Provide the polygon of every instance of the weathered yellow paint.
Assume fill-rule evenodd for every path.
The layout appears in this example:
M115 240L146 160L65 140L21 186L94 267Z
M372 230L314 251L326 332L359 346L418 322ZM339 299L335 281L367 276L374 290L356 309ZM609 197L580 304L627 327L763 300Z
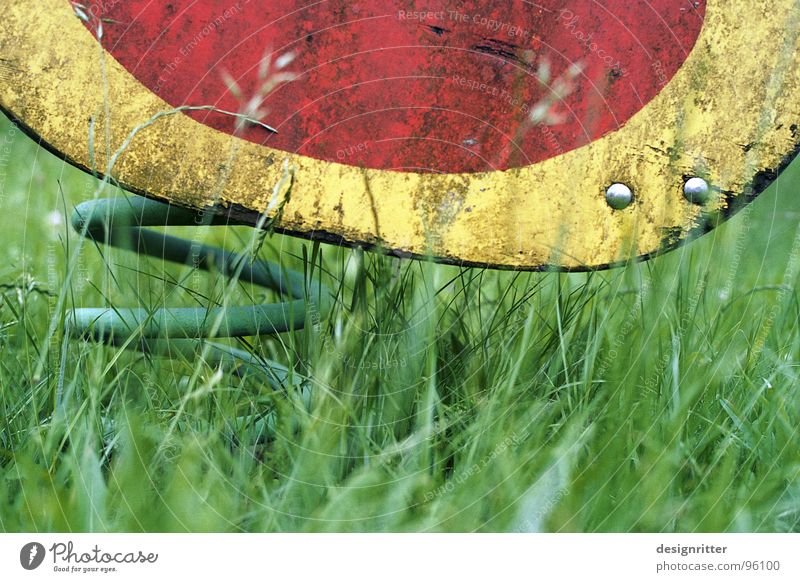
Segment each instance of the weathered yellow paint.
M757 172L776 168L797 145L796 127L800 122L798 29L800 25L796 0L708 0L705 26L691 56L662 92L621 129L589 145L529 167L482 174L422 175L355 168L277 151L219 132L180 114L164 117L137 134L111 174L133 190L186 205L238 204L256 214L266 208L286 157L296 170L294 188L279 227L305 236L328 232L350 242L379 243L386 248L417 255L433 255L442 260L522 269L553 265L571 269L596 267L663 250L668 233L682 239L700 222L702 209L682 197L683 176L700 173L733 198L747 189ZM140 123L171 107L143 86L101 49L64 0L9 0L0 23L0 103L53 148L81 167L90 167L89 120L94 119L96 168L105 170L109 157ZM636 203L625 211L614 211L605 203L603 191L612 182L624 182L634 187ZM729 201L721 196L705 210L724 210ZM109 118L105 118L107 90Z

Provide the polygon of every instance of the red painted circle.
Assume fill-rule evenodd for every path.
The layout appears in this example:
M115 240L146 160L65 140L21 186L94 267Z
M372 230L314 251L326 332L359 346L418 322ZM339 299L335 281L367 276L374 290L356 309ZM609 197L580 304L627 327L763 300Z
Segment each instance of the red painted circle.
M102 43L128 71L172 105L209 105L240 112L244 101L259 93L259 66L265 54L274 60L291 51L297 58L284 69L300 75L272 91L263 102L263 122L279 130L277 135L252 125L243 130L244 138L282 150L355 166L413 172L476 172L525 166L577 148L621 127L656 95L682 65L695 43L705 18L705 0L541 0L498 3L476 0L428 3L423 14L410 2L333 0L317 2L259 2L255 0L204 0L163 2L154 0L108 0L94 4L90 30L102 19ZM193 112L192 117L222 131L235 132L235 119L218 113ZM237 97L225 81L232 78L242 93ZM566 81L576 64L582 69L571 84Z

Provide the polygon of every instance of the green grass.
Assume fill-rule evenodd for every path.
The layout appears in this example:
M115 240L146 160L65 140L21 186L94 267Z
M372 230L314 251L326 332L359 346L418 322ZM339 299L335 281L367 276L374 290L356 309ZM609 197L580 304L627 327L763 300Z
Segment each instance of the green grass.
M242 285L230 292L214 277L86 243L80 248L65 219L74 204L92 197L97 182L50 155L3 120L0 135L13 141L0 160L0 230L5 259L0 271L0 530L15 531L800 531L799 263L800 166L794 165L746 211L702 239L652 261L608 272L585 274L522 274L446 267L322 245L323 281L338 293L333 313L303 331L251 340L240 346L288 366L307 392L275 393L258 374L239 376L206 366L201 357L164 359L91 343L62 341L65 310L73 306L183 305L274 300L270 294ZM261 255L302 270L313 243L273 235L267 239ZM230 248L243 248L252 234L247 228L208 229L201 236ZM54 408L59 384L63 385L63 407ZM64 284L69 264L75 266L70 284Z

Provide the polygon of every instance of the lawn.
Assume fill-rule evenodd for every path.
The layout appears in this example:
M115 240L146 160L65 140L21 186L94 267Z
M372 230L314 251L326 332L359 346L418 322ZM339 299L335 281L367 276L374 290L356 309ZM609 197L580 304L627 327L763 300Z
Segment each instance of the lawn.
M92 197L98 182L49 154L3 118L0 124L0 230L4 255L0 279L0 531L534 531L783 532L800 530L800 305L797 288L800 271L800 164L794 164L751 206L707 236L650 261L610 271L579 274L497 272L406 260L273 235L265 239L260 255L301 271L334 291L330 314L309 313L307 329L239 342L237 347L285 366L289 374L279 390L259 370L235 370L203 359L203 348L169 358L64 337L64 322L71 307L245 304L277 300L274 294L247 285L227 286L216 276L84 242L68 228L73 205ZM234 249L247 247L254 231L243 227L170 230Z

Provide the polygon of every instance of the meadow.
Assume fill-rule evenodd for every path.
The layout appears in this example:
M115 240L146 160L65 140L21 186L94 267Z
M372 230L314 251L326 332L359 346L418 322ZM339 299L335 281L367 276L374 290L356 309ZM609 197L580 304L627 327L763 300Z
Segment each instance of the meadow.
M0 530L8 532L210 531L792 532L800 530L800 305L797 288L800 271L800 164L794 164L748 208L704 237L650 261L595 273L518 273L454 267L320 244L275 234L265 237L259 256L293 267L333 290L333 307L328 315L310 314L304 330L235 342L240 349L286 368L278 387L256 368L237 369L205 360L201 349L164 357L64 336L64 324L72 307L248 304L276 300L275 294L244 284L229 287L217 276L81 241L68 224L73 206L91 197L98 181L57 159L4 119L0 123L0 366ZM242 227L169 230L234 249L247 247L253 230Z

